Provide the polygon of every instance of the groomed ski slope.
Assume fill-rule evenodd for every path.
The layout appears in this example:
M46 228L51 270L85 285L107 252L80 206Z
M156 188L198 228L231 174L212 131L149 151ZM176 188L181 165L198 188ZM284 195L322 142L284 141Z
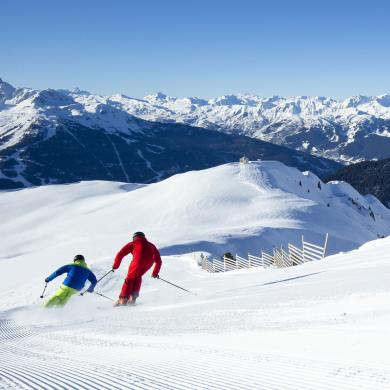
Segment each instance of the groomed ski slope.
M323 261L280 270L243 270L222 274L207 274L197 268L191 257L166 257L161 275L199 294L192 296L156 280L146 277L139 305L129 308L112 308L110 302L96 295L77 297L63 310L45 310L39 306L39 284L29 292L36 297L34 304L3 311L0 326L0 388L170 389L388 389L390 385L389 331L390 319L390 264L389 260L390 238L370 242L355 252L330 257ZM124 274L123 270L99 286L98 291L114 297ZM49 292L55 289L54 283Z
M0 312L0 388L167 389L390 389L389 327L390 269L389 255L390 238L375 240L352 252L332 256L323 261L286 269L242 270L221 274L209 274L199 269L193 249L208 251L216 256L227 250L255 250L284 238L299 240L302 233L314 239L322 239L325 232L330 232L332 245L329 251L347 251L390 231L389 212L374 198L361 196L345 183L323 184L319 190L317 177L274 162L258 162L246 165L229 164L207 170L179 175L152 185L94 182L44 187L0 193ZM76 296L64 310L44 310L40 299L45 277L55 268L70 261L76 253L83 253L97 276L103 275L111 267L113 256L135 230L144 230L164 253L161 276L194 292L193 296L146 275L139 304L130 308L113 308L110 301L96 295ZM121 268L98 286L96 290L112 298L117 296L129 262L128 257ZM57 289L62 277L49 284L46 298ZM375 213L375 220L369 214L369 207Z

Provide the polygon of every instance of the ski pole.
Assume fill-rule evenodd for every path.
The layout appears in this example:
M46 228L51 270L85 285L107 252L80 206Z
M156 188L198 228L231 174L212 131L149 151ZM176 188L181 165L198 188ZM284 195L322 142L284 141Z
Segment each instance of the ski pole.
M173 286L177 288L185 291L191 294L196 295L197 295L197 294L186 289L177 285L166 280L158 276L157 275L157 279L158 279Z
M43 298L44 296L45 291L47 287L48 283L46 282L45 286L41 295L40 298Z
M104 278L112 272L114 272L114 269L112 269L109 271L100 278L97 280L97 284L98 283Z
M94 293L111 301L115 301L115 300L105 295L98 292L94 291Z
M114 272L114 269L112 269L109 271L100 278L97 280L96 284L98 283L104 278L112 272ZM86 293L88 289L85 289L84 291L79 294L82 296Z

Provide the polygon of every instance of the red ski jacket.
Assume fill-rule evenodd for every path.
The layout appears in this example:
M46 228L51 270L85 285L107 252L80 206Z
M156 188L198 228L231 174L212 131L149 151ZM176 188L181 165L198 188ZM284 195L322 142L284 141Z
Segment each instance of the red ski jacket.
M130 253L132 253L133 257L129 267L127 277L130 278L135 278L141 276L147 272L152 266L155 263L152 275L156 277L159 273L162 263L159 251L157 249L152 243L148 242L146 238L141 236L138 236L131 242L125 245L117 254L113 265L113 269L118 269L123 258Z

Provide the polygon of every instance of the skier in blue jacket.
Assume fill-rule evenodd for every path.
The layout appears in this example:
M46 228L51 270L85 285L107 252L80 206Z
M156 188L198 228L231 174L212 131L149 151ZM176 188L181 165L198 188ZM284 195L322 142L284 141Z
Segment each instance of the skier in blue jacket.
M67 276L58 290L48 301L45 305L45 307L60 306L64 306L72 296L83 288L87 280L91 283L87 291L92 293L97 282L97 280L93 272L88 268L83 255L75 255L73 264L64 265L58 269L45 279L45 282L48 283L57 277L67 272Z

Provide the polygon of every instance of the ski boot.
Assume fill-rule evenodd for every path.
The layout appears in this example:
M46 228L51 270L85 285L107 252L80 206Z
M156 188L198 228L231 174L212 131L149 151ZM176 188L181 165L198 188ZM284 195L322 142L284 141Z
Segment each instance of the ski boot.
M129 298L127 297L119 297L117 301L114 303L114 307L125 306L128 304Z

